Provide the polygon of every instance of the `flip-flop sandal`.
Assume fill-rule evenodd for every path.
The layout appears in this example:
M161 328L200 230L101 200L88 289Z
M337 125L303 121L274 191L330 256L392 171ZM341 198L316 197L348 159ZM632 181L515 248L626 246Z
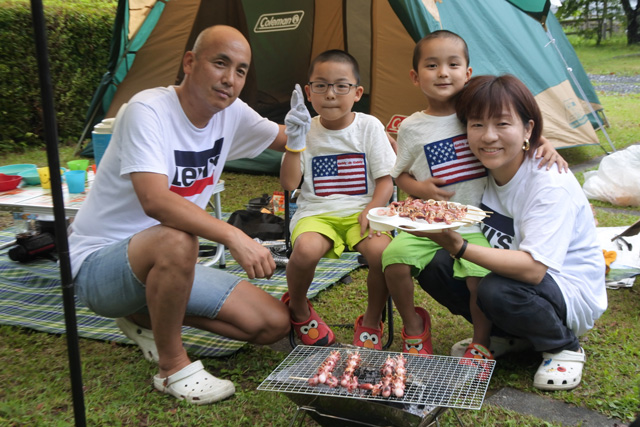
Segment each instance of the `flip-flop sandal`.
M542 390L569 390L577 387L580 383L584 364L586 360L586 356L582 347L579 351L573 351L565 350L557 354L543 353L543 362L539 367L534 377L533 386Z
M125 335L139 346L144 356L148 361L158 363L159 357L152 331L141 327L137 325L133 322L123 317L115 320L117 326Z
M195 361L181 370L165 378L155 375L153 379L154 387L159 391L173 396L180 400L185 400L191 403L199 405L211 403L227 398L235 393L235 389L234 384L230 381L217 378L205 370L201 361Z

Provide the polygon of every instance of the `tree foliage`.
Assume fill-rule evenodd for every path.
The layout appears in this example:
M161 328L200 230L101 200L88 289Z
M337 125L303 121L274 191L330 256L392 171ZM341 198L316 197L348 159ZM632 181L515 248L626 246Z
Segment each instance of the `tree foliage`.
M640 1L636 1L635 8L631 6L630 0L621 0L623 10L626 16L627 24L627 41L629 45L634 44L640 44Z
M595 39L598 46L600 44L606 32L606 26L607 22L618 22L626 28L627 38L628 45L640 43L640 13L640 1L636 1L633 7L630 0L564 0L557 12L558 17L562 19L573 18L577 23L581 24L577 30L583 37Z

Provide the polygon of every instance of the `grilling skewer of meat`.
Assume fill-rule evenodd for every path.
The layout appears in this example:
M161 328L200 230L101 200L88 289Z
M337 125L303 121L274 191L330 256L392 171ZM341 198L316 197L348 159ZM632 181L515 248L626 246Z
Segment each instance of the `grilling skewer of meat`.
M390 397L392 394L399 398L404 396L406 381L406 360L402 354L399 354L396 358L388 357L383 364L380 370L381 378L379 382L375 384L368 383L360 384L359 388L371 391L372 396L382 395L382 397Z
M402 398L404 395L406 383L406 361L403 355L401 354L396 357L396 364L395 373L393 378L392 387L394 395L399 398Z
M319 384L326 384L330 387L336 387L338 384L338 380L332 373L341 357L340 352L336 350L330 352L330 354L323 362L318 369L315 375L308 379L308 385L315 386Z
M342 376L341 375L340 385L345 388L350 392L355 391L358 387L358 378L353 375L359 364L361 360L360 354L358 352L349 353L349 356L347 360L345 369Z

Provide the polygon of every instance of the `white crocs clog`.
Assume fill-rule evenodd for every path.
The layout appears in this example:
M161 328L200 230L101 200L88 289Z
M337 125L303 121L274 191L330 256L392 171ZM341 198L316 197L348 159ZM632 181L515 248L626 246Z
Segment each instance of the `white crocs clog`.
M140 348L144 356L148 361L158 363L159 359L158 351L155 342L152 331L137 325L133 322L123 317L115 320L117 326L124 334L126 336L137 344Z
M533 386L541 390L569 390L578 386L581 381L583 367L586 360L586 355L581 347L578 351L563 350L562 352L554 354L548 353L543 353L543 362L539 367L534 377Z
M234 385L231 381L219 379L214 376L205 370L201 361L196 361L177 372L163 379L156 374L153 379L154 386L157 390L171 395L180 400L185 400L192 404L202 405L218 401L227 398L235 393L235 389Z

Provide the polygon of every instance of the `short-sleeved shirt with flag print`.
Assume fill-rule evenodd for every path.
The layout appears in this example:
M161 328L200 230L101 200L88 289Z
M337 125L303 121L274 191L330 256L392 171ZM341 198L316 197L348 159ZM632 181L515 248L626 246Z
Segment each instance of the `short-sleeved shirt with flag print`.
M376 117L361 113L355 113L355 120L347 127L340 130L330 130L321 125L319 116L314 117L307 138L307 149L302 152L301 163L303 174L303 182L297 202L297 209L291 222L292 231L298 220L307 216L325 214L342 217L363 211L372 198L377 178L389 175L395 162L395 154L386 135L383 125Z
M447 116L432 116L421 111L413 114L403 121L400 126L397 140L398 144L397 160L391 175L395 178L404 172L411 174L416 180L421 181L434 177L444 179L446 191L456 191L451 201L467 205L479 206L487 181L487 174L486 170L479 160L470 151L464 125L460 122L455 114ZM472 225L458 230L463 233L476 232L481 231L477 225Z

